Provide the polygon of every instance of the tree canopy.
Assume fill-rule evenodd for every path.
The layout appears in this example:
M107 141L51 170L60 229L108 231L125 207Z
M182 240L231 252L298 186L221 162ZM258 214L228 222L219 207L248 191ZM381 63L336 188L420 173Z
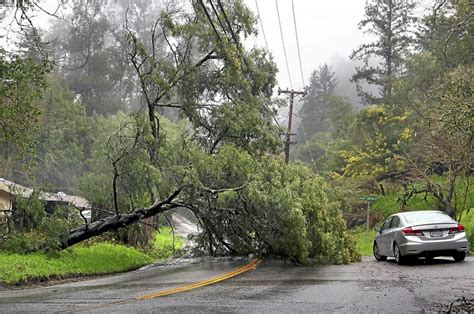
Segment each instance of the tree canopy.
M289 166L282 162L283 143L277 117L282 102L274 97L278 67L267 50L245 44L255 34L257 18L242 0L225 0L177 2L148 1L94 1L72 0L65 16L55 20L43 35L27 17L36 10L35 2L17 3L23 37L17 53L0 52L0 137L2 176L51 193L65 192L83 195L92 203L92 222L83 216L84 208L61 207L49 212L42 210L41 192L36 191L28 199L19 195L14 208L2 210L0 222L1 249L23 248L17 251L59 250L94 237L113 239L147 249L151 229L167 223L170 210L186 210L200 226L201 233L193 238L198 248L210 254L254 254L283 256L304 263L346 263L357 259L355 245L345 226L362 207L353 195L390 193L398 187L400 208L406 209L407 200L419 194L431 195L436 207L455 217L469 208L469 179L472 174L472 71L472 14L468 1L442 1L417 20L412 12L419 7L409 0L368 0L360 28L372 34L374 41L362 44L350 56L363 62L352 77L366 106L356 106L336 93L340 76L331 64L324 64L312 72L302 104L294 159ZM380 89L374 95L360 88L364 84ZM348 79L341 86L351 88ZM460 189L460 179L468 185Z

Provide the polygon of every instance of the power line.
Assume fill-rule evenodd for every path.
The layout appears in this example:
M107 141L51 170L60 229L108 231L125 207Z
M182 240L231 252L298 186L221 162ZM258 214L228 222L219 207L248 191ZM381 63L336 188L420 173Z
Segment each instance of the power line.
M245 65L249 68L249 65L246 59L241 50L241 46L235 33L233 30L231 25L228 19L225 11L220 0L218 0L218 4L221 11L229 29L227 30L222 21L212 1L213 0L207 0L210 4L218 22L224 33L224 37L228 36L228 30L230 33L230 37L235 43L237 49L237 53L239 54ZM213 22L211 17L204 4L203 0L198 0L198 2L201 6L209 22L213 29L218 41L222 43L223 42Z
M281 37L283 48L286 66L291 89L293 89L293 87L290 72L288 61L284 39L282 27L279 10L278 1L279 0L275 0L279 25Z
M257 9L258 18L260 23L261 28L264 39L267 52L269 52L269 49L267 40L265 32L263 25L263 23L260 12L257 0L255 0L255 4Z
M297 48L299 61L300 71L303 87L304 89L306 85L305 84L303 71L302 64L300 49L298 33L297 28L295 13L294 4L294 0L292 0L292 10L293 14L294 26L296 38Z
M217 0L218 7L222 13L224 19L228 29L224 26L218 13L211 0L207 0L211 5L215 15L224 33L224 37L228 36L227 32L231 32L231 38L234 42L238 50L239 56L243 61L247 68L246 71L251 73L252 71L242 49L242 45L240 44L239 39L237 35L233 29L227 14L221 0ZM222 40L218 33L212 20L209 13L204 5L203 0L198 0L202 7L208 19L208 20L215 32L218 40L222 43ZM279 128L280 126L277 120L272 111L268 108L269 104L265 102L260 90L258 97L262 100L263 109L267 111L273 119Z
M212 1L212 0L207 1L209 2L213 11L216 16L217 20L218 20L219 24L224 31L225 33L225 28L220 18L219 19L219 15Z
M241 58L248 69L249 69L249 64L242 49L242 47L235 32L234 31L225 11L224 7L221 2L220 0L217 0L218 5L223 15L226 24L227 24L230 35L235 44L237 48L237 52L239 53ZM217 12L215 12L217 18L225 34L226 33L227 35L227 31L223 25ZM215 10L212 0L209 0L214 10Z
M212 27L215 34L218 40L221 41L221 39L217 30L213 22L211 17L208 12L203 2L203 0L198 0L198 1L202 8L211 26Z
M317 174L319 175L319 171L317 166L316 165L312 151L312 149L309 144L307 136L307 133L305 129L304 124L301 116L299 112L296 116L300 118L301 118L300 124L302 131L304 140L313 166Z
M302 123L300 123L300 124L302 128L303 136L306 144L308 148L308 150L311 160L311 162L314 162L314 159L312 154L312 150L309 146L308 144L307 134L304 128L304 124Z
M220 0L217 0L218 5L223 15L225 21L228 27L232 38L239 49L241 48L241 46L237 36L234 31L230 22L225 11L224 7L221 2ZM220 20L217 14L216 15L220 22ZM210 1L212 5L212 0L210 0ZM223 28L225 32L225 28L223 26Z

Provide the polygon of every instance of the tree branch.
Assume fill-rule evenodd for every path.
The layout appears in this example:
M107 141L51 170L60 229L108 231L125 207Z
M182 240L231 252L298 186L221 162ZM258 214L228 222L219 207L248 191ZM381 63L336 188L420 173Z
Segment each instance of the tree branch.
M104 218L94 222L88 225L84 225L78 228L71 230L66 241L60 245L63 249L95 236L102 234L108 231L115 230L122 227L125 227L143 219L147 218L176 207L178 207L171 202L180 194L181 189L177 189L165 199L155 203L148 207L135 209L135 210L129 213L119 215L115 215Z

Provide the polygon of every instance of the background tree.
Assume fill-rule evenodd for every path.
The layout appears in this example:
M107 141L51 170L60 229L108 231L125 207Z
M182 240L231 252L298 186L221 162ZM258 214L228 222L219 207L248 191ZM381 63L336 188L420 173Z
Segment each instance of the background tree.
M416 40L416 53L410 55L406 61L404 73L394 83L394 99L406 109L416 113L419 109L417 104L423 101L425 96L440 77L444 76L446 72L460 65L468 65L473 63L472 51L474 51L474 42L468 34L473 31L472 26L473 13L467 1L447 1L441 0L434 3L430 9L430 13L423 16L417 25Z
M311 74L309 85L307 89L307 94L303 99L303 103L299 113L301 120L297 133L297 142L301 143L295 147L300 147L305 144L306 141L311 139L315 134L328 131L331 125L329 116L331 108L329 97L334 95L334 92L337 85L337 81L334 76L334 73L328 65L325 64L321 66ZM298 154L298 158L307 161L311 161L311 154ZM316 150L313 154L317 154ZM313 158L317 158L317 156L313 156Z
M80 179L89 167L87 161L91 155L91 148L97 138L94 134L93 118L88 117L85 109L80 100L74 97L74 93L62 85L56 77L50 75L48 86L44 92L43 97L39 105L41 112L39 119L39 125L36 135L37 142L36 153L28 158L32 161L32 167L27 173L21 172L15 176L28 186L47 186L55 192L61 191L69 194L76 195L80 193L79 185Z
M48 37L54 39L56 60L60 60L62 66L58 68L58 75L67 82L67 87L79 96L89 115L94 114L109 114L125 108L130 103L134 87L133 82L127 74L130 68L125 56L126 44L125 37L123 33L123 20L117 21L107 17L111 10L107 0L95 1L74 0L71 4L72 13L63 20L57 20L52 32Z
M407 146L413 135L413 130L406 124L407 120L407 113L400 115L395 114L383 105L373 105L361 111L357 116L356 125L352 141L352 149L341 152L341 156L345 158L347 163L344 169L345 176L364 177L369 177L373 178L383 174L397 172L404 168L402 156L405 147Z
M297 158L307 162L311 161L311 167L318 173L324 175L329 175L335 173L341 174L346 163L340 152L352 149L355 144L353 141L356 124L355 114L353 111L352 105L344 98L336 96L330 96L325 99L329 103L328 120L329 129L325 132L318 132L311 137L308 142L300 145L297 152Z
M334 95L334 92L337 86L337 81L334 76L334 72L331 71L331 67L324 63L318 70L313 71L310 77L310 82L307 88L307 94L303 99L303 103L299 113L301 119L301 123L298 132L298 138L300 141L303 137L299 134L304 130L306 131L306 137L311 138L315 133L328 131L330 127L330 121L329 117L330 107L329 97Z
M411 30L416 19L413 15L413 10L416 4L410 0L372 0L366 3L365 10L365 17L359 24L360 29L366 29L365 32L374 36L377 40L371 43L362 45L351 53L351 59L359 59L365 62L364 67L356 67L356 71L351 80L357 83L364 81L380 87L380 95L373 95L365 91L358 85L358 92L360 96L366 104L383 101L393 102L392 95L394 81L403 69L408 50L413 41L411 34Z
M452 71L444 78L438 81L429 92L422 106L422 120L425 127L417 140L418 144L408 157L409 182L414 183L407 191L407 196L411 197L418 193L428 193L436 200L441 208L451 216L460 215L467 209L466 198L470 188L470 177L474 163L474 125L473 114L474 110L473 67L460 67ZM436 178L436 173L445 175L446 179ZM465 183L464 187L460 186L460 181Z
M431 53L437 60L441 67L453 68L462 65L470 64L474 61L471 53L474 49L474 41L470 35L474 30L473 22L474 16L472 9L472 4L467 0L457 1L442 0L434 2L430 13L423 17L422 22L418 26L416 41L419 50Z
M11 175L15 164L15 160L19 160L29 153L33 153L36 141L35 132L38 126L38 118L40 114L40 110L38 103L46 84L46 74L50 68L44 64L39 64L29 59L24 59L17 55L7 57L5 54L0 54L0 71L1 75L0 82L0 133L1 159L0 177L7 177Z

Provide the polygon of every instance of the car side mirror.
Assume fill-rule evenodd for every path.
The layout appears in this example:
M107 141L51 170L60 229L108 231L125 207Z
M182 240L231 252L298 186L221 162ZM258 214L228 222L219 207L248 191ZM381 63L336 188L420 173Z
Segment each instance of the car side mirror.
M376 228L375 226L375 231L378 231L376 232L381 233L381 227L377 226Z

